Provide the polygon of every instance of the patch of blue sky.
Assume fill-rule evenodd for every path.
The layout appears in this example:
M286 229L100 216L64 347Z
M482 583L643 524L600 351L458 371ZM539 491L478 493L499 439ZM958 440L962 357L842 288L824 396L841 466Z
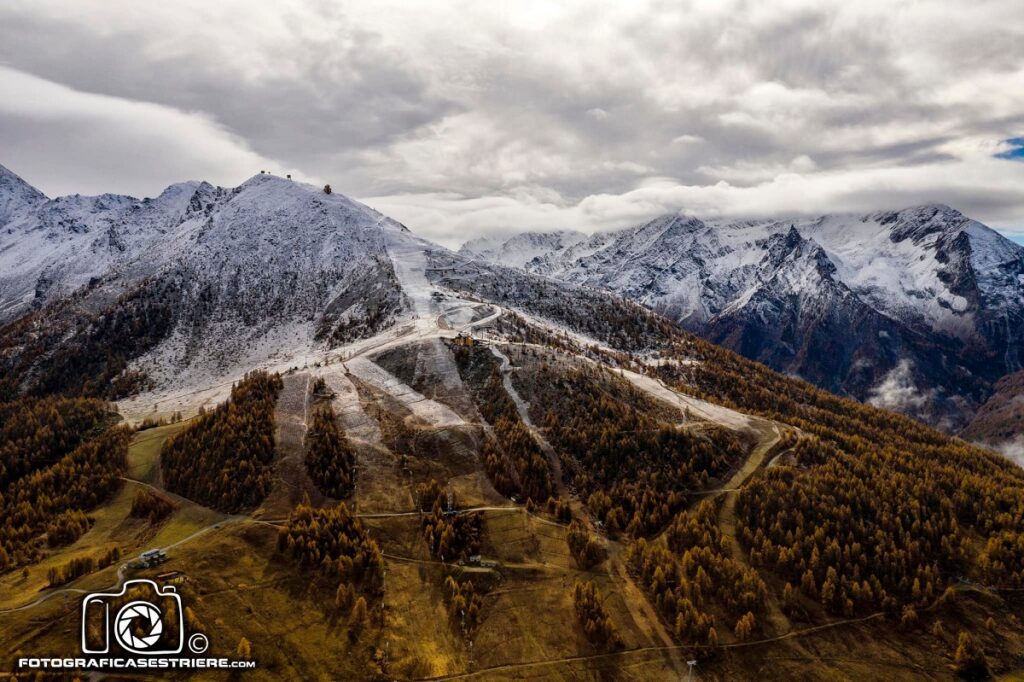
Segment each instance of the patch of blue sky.
M997 158L1013 160L1020 160L1024 161L1024 137L1018 137L1005 140L1006 144L1011 145L1011 148L995 155Z

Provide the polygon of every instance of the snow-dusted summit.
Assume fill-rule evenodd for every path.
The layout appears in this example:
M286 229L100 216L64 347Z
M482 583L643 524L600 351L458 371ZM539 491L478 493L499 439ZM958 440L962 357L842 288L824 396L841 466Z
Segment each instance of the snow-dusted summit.
M482 237L466 242L458 252L468 257L493 262L512 267L524 267L536 258L555 252L563 252L585 240L587 236L580 232L569 230L545 232L524 232L505 240L488 237Z
M259 174L235 188L222 188L199 182L177 183L152 200L113 195L46 198L23 183L9 182L5 170L0 205L8 208L0 229L0 325L32 312L45 332L6 340L28 356L34 353L50 360L55 373L72 343L75 357L100 355L105 347L116 348L130 367L145 365L149 381L172 382L183 366L213 374L227 366L254 366L288 353L350 341L380 332L411 306L395 274L387 245L415 239L405 228L368 207L343 196L272 175ZM78 359L74 371L93 372Z
M1024 248L946 205L926 205L898 211L789 220L706 221L680 214L665 215L636 226L558 245L536 253L520 267L566 281L602 288L632 298L675 319L685 327L783 371L794 372L825 387L895 408L956 423L986 394L992 381L1024 366ZM505 245L494 245L479 254L516 267L519 259L501 260ZM544 236L526 233L512 239L534 244Z
M44 195L11 171L0 165L0 226L17 213L33 205L46 200Z
M388 343L384 335L453 333L447 315L475 317L480 299L509 307L629 351L654 346L663 322L605 293L612 292L661 312L686 328L780 370L795 373L826 388L953 426L963 423L988 396L999 377L1024 368L1024 249L945 205L927 205L899 211L790 220L708 221L672 213L623 230L587 236L573 231L525 233L504 241L476 240L456 254L413 235L404 226L347 197L273 175L259 174L234 189L193 182L175 184L151 200L118 195L47 197L0 166L0 396L11 391L88 390L110 395L214 381L255 366L288 366L333 349Z

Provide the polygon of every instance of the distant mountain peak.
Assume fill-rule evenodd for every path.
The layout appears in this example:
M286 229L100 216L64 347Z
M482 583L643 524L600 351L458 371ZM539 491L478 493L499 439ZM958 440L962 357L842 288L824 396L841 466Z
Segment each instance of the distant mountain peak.
M0 164L0 226L18 211L32 205L47 200L46 196L9 169Z
M800 280L800 287L803 292L811 285L819 286L822 279L831 278L837 272L837 268L824 249L815 240L804 237L793 224L785 233L777 233L769 237L766 244L767 251L761 264L762 271L771 272L773 277L778 277L781 270L785 270L788 277L793 281ZM797 275L797 272L802 273L802 277Z
M12 191L19 188L44 198L44 195L15 173L0 163L0 189Z
M522 266L532 272L606 290L631 298L672 318L685 327L783 371L797 373L823 386L867 398L885 370L907 360L927 389L944 390L949 402L936 398L936 412L946 411L953 422L962 417L961 388L970 382L947 368L957 366L980 384L1023 365L1024 357L1024 249L946 204L933 203L868 214L831 214L814 218L704 221L680 212L667 214L619 230L592 236L578 246L542 254ZM501 260L502 245L492 249L496 263L515 264Z
M482 237L467 241L459 250L460 254L472 258L505 264L515 267L523 267L537 258L555 252L560 252L587 240L587 235L573 230L552 230L537 232L523 232L504 239L493 237Z
M937 233L950 233L959 229L971 220L958 211L944 204L934 203L911 207L900 210L872 214L867 218L889 228L891 241L898 242L909 239L917 243L929 235Z
M793 248L802 242L803 238L801 234L793 224L791 224L789 229L784 238L785 245L789 248Z

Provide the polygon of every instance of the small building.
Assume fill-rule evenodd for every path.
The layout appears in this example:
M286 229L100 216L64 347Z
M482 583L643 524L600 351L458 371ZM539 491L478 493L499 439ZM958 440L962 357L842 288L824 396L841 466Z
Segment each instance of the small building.
M158 565L168 560L166 552L161 549L152 549L140 554L139 563L144 567L150 567Z
M491 569L497 568L500 564L497 560L484 559L481 555L477 554L478 555L471 555L466 562L460 562L461 565Z
M454 340L455 345L465 347L470 347L474 346L475 342L474 338L470 334L466 332L459 332L456 336Z
M188 576L183 571L177 570L173 570L157 575L155 578L164 584L180 584L188 581Z

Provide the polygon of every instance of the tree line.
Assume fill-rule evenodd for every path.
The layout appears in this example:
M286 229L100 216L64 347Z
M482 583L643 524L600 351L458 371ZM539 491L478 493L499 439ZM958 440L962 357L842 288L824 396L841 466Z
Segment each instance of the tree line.
M756 571L741 564L729 555L727 544L717 524L716 507L714 501L703 501L693 509L681 512L675 516L666 531L666 546L642 538L628 546L625 555L627 563L651 597L657 609L673 627L676 639L682 643L719 644L714 611L719 610L728 619L725 624L741 639L748 638L757 626L757 617L766 611L768 595L767 586Z
M692 338L676 343L668 354L686 363L664 363L656 370L664 380L692 394L794 426L802 433L787 457L797 466L777 466L767 470L740 493L737 504L740 540L749 548L751 562L782 577L788 604L795 604L797 594L840 616L883 609L898 617L931 604L962 575L1002 588L1024 585L1024 472L1004 458L936 431L909 418L827 393L805 382L779 374L725 350ZM983 542L980 552L973 548L978 534Z
M449 510L446 503L446 494L440 492L430 500L429 491L438 484L433 481L424 486L424 490L417 490L417 496L421 501L421 505L426 501L430 501L430 511L423 514L421 522L422 533L432 556L447 562L464 560L480 552L483 517L479 512L459 512L454 506Z
M146 488L139 488L133 497L129 515L135 518L144 518L155 524L165 519L176 509L176 505L169 499Z
M661 528L686 504L688 493L705 488L711 478L721 477L744 454L740 441L725 429L710 427L698 431L683 429L665 420L658 408L608 371L588 367L560 369L542 362L537 370L524 369L514 379L543 419L544 432L561 457L563 472L572 473L572 481L589 508L610 533L624 532L634 537L648 536Z
M0 404L0 570L34 563L42 557L44 548L69 544L86 532L93 523L86 513L108 499L122 484L130 433L126 428L112 425L110 405L100 400L52 396L44 398L26 397Z
M329 497L340 499L347 497L353 491L355 476L355 451L338 424L334 409L327 404L314 409L305 440L306 451L305 462L310 477L319 490Z
M313 508L307 498L295 508L278 534L278 549L300 564L339 584L341 592L348 593L350 585L353 591L376 597L382 584L384 569L384 559L378 544L369 534L360 520L351 514L344 501L333 507ZM339 596L339 601L351 602Z
M257 370L245 375L244 379L232 387L229 399L211 411L203 412L183 431L168 439L161 450L161 463L165 485L167 489L204 505L231 513L258 505L270 491L272 482L272 464L275 454L274 410L277 396L283 385L279 375Z
M176 281L150 279L142 282L134 289L123 294L103 310L96 313L86 313L80 301L89 294L87 289L24 316L0 329L0 400L10 400L21 394L42 396L56 394L117 399L134 393L151 385L144 373L128 369L131 360L151 349L169 334L178 313L176 304L181 288Z
M592 582L582 582L578 581L574 583L573 594L574 610L578 621L585 635L590 642L603 650L612 650L622 646L622 641L613 622L601 602L599 593Z
M493 429L493 434L485 437L481 451L485 472L497 491L507 497L516 496L525 502L532 499L535 503L544 503L555 494L550 465L527 427L522 422L515 404L504 388L496 357L485 348L453 346L453 354L463 379L473 392L481 416Z
M470 638L483 621L483 598L471 580L456 580L452 575L446 577L443 589L444 600L447 608L451 627L463 637Z

